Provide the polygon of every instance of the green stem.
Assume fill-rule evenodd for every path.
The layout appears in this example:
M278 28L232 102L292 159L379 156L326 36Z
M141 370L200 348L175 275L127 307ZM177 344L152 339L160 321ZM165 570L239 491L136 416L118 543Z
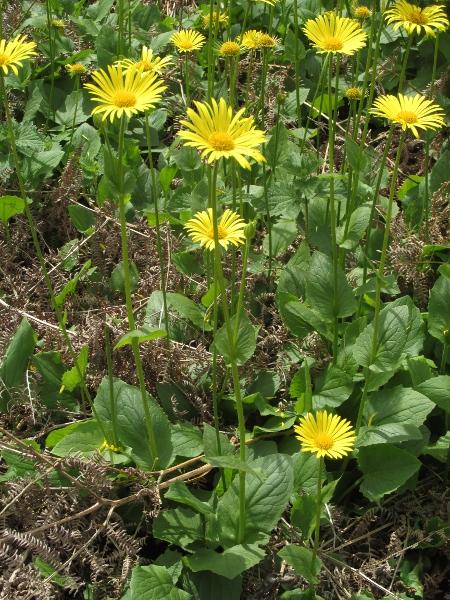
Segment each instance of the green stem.
M406 69L410 51L412 45L413 35L409 35L406 49L402 66L402 69L399 81L398 89L398 93L402 93L402 90L405 77Z
M273 247L272 230L272 225L271 220L270 209L268 199L268 183L266 175L266 163L264 162L262 163L263 173L263 182L264 196L266 215L266 219L268 239L268 246L269 244L268 253L268 273L267 275L268 279L267 288L270 293L272 286L271 282L272 276Z
M50 0L46 0L47 25L48 33L48 37L50 56L51 74L50 91L49 106L46 119L45 130L48 128L48 124L50 117L51 112L54 121L55 116L54 95L54 74L55 70L54 49L54 42L52 34L52 16L51 11Z
M315 530L314 543L311 564L311 571L314 575L315 571L316 558L318 552L320 537L320 522L323 508L322 505L322 475L324 459L322 456L319 460L318 477L316 505L316 511ZM310 583L310 588L312 588L312 584Z
M159 261L162 293L163 299L164 320L166 331L166 336L167 348L170 348L169 326L167 298L164 258L162 248L160 227L159 214L157 191L155 171L153 163L150 130L148 111L145 115L146 133L149 165L151 174L153 199L154 200L155 225L157 244L157 249Z
M245 464L245 421L236 356L236 349L234 343L234 336L231 323L221 261L219 237L218 232L218 220L217 213L216 192L217 176L219 161L216 161L213 168L212 187L212 216L214 235L214 256L217 278L220 289L224 319L227 335L233 384L236 402L236 407L238 418L238 426L240 445L240 460ZM245 471L239 471L239 501L240 511L238 541L239 544L244 541L245 533Z
M38 239L27 197L21 171L10 110L6 94L3 72L0 72L0 96L4 101L5 112L9 134L9 141L11 145L21 196L24 203L24 208L30 228L34 245L49 294L52 306L55 311L58 321L75 367L80 381L80 386L87 398L94 416L98 424L104 438L107 439L107 434L96 410L88 389L84 380L84 376L78 364L77 358L70 340L62 313L60 308L56 301L52 284L49 277Z
M117 4L118 8L118 34L117 57L118 61L124 54L123 44L124 42L124 0L118 0Z
M303 153L305 143L308 132L309 124L311 120L311 114L313 110L313 107L320 91L322 87L323 81L330 58L330 55L327 53L324 58L322 68L320 73L319 80L314 93L310 108L309 108L303 136L300 147L300 153ZM319 116L320 118L320 111Z
M442 358L441 357L440 373L441 375L445 375L447 363L448 351L448 347L447 343L444 343L443 347Z
M300 127L301 121L300 89L300 76L299 74L300 70L299 49L299 32L298 9L298 0L294 0L293 8L294 12L294 20L295 56L295 80L296 100L297 122L297 127Z
M188 56L188 52L185 52L185 89L186 101L186 105L189 109L190 105L190 101L189 84L189 69Z
M107 361L108 377L109 388L110 404L110 412L113 435L113 444L115 448L119 447L119 439L117 429L117 423L115 406L114 391L114 386L112 364L111 356L110 333L109 327L105 326L106 357Z
M76 80L76 94L75 105L74 116L73 116L71 132L69 144L69 152L71 151L72 147L73 136L74 134L76 122L77 113L79 100L80 80L80 76L78 73L76 76L75 74Z
M120 125L118 156L119 207L121 231L121 239L123 262L123 269L125 293L127 313L130 332L136 329L132 304L129 263L125 209L125 196L123 192L123 160L125 125L125 117L122 117ZM135 360L136 367L147 429L148 434L149 448L152 458L156 465L157 459L157 454L156 443L146 390L142 364L139 349L139 342L137 338L132 338L132 348Z

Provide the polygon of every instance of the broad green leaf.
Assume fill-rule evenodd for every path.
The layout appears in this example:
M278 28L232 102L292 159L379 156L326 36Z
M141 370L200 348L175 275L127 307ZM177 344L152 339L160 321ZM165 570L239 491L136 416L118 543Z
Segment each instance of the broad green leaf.
M86 232L95 226L96 222L95 213L86 207L79 204L75 204L68 207L69 214L72 222L78 231L82 233Z
M450 413L450 376L440 375L423 382L416 386L416 390L428 398L447 413Z
M67 410L74 411L78 410L78 400L76 395L72 395L67 389L62 390L62 378L67 369L66 365L62 364L60 352L41 352L32 356L32 362L41 376L41 379L38 388L40 399L43 405L49 408L55 409L62 407Z
M296 238L298 231L296 223L293 221L280 221L272 225L271 230L272 246L271 251L272 249L271 255L276 256L285 251L288 247ZM265 254L269 256L270 249L269 245L270 241L267 234L263 241L263 249Z
M389 306L393 308L400 306L407 306L409 311L407 331L407 338L404 351L408 356L413 357L418 356L422 349L425 338L425 324L419 309L415 306L413 301L410 296L404 296L391 302Z
M171 463L174 457L174 451L171 439L171 430L169 421L164 412L153 398L147 394L147 400L155 438L157 453L156 457L151 453L144 409L140 390L114 377L113 387L117 429L118 437L123 445L132 449L131 456L139 468L152 471L155 467L162 469L167 468ZM100 385L94 403L99 417L104 425L110 427L111 416L109 387L108 378L104 377Z
M280 119L277 124L267 133L271 136L269 140L265 145L264 152L267 162L268 168L276 173L276 167L280 165L283 166L284 163L289 154L288 137L288 133L283 123Z
M266 478L263 482L258 478L252 475L246 475L245 535L242 543L260 543L264 540L268 540L270 532L279 520L289 501L294 481L291 457L284 455L276 455L272 454L252 461L252 467L261 469ZM217 525L220 544L225 548L236 545L239 527L239 476L236 476L227 490L219 501L217 512Z
M41 558L37 557L34 560L34 565L38 568L41 575L45 578L50 578L50 582L51 581L55 583L61 587L71 589L73 590L77 588L77 584L74 579L68 576L62 576L48 563L44 561Z
M407 306L402 306L392 307L388 305L380 312L377 341L374 355L372 358L372 350L374 331L374 327L373 323L369 324L358 337L353 348L353 353L354 357L361 366L368 367L376 373L391 370L393 366L397 364L404 351L408 336L407 328L409 324L409 310Z
M389 444L378 445L360 448L357 457L358 465L364 476L364 479L360 487L360 491L371 501L379 501L383 496L396 490L402 485L419 470L421 463L418 459L406 451Z
M80 425L80 422L76 422L60 429L57 429L53 431L47 436L45 444L47 448L52 448L58 443L65 437Z
M198 513L189 508L177 508L160 512L153 522L153 536L157 539L164 540L177 546L184 548L197 540L204 541L204 527L202 523L202 516Z
M366 407L365 412L367 419L373 416L370 423L375 426L384 425L392 423L400 423L414 425L418 427L422 425L428 415L434 407L434 403L421 393L410 388L404 388L403 386L385 389L372 393L369 397Z
M159 181L163 190L167 192L170 188L170 186L179 168L175 165L165 165L159 173Z
M197 275L202 275L205 270L203 266L199 264L197 257L190 252L180 252L176 253L171 253L171 260L175 268L181 273L188 276ZM208 308L209 304L205 304L202 298L202 304ZM212 290L215 286L211 286Z
M76 361L76 365L71 369L65 372L62 377L62 383L64 387L70 392L83 381L88 361L89 345L84 345L81 349L78 359Z
M75 118L75 125L78 125L87 121L91 114L93 105L91 102L89 94L87 90L81 89L78 93L75 91L67 95L64 103L55 113L55 122L62 127L58 128L62 130L71 128Z
M312 309L326 322L333 322L337 317L341 318L350 316L356 311L356 302L353 291L347 281L345 274L342 269L338 266L337 281L337 288L334 287L333 268L333 264L331 258L317 251L312 256L306 282L306 287L307 299Z
M443 184L448 182L448 175L450 168L450 150L445 150L444 152L433 166L430 177L430 194L435 193Z
M22 214L24 211L24 207L25 207L23 199L16 196L2 196L0 199L0 218L6 226L8 219L17 214Z
M302 452L300 441L294 436L287 436L279 443L279 451L291 455L294 472L294 481L293 494L290 499L293 503L300 493L314 494L317 492L318 480L318 467L319 463L315 454Z
M178 384L170 382L166 382L162 383L156 383L157 394L160 401L165 412L171 421L175 422L179 420L179 415L183 415L183 418L190 419L198 415L197 411L190 401L182 386Z
M154 562L155 565L160 566L166 567L172 578L174 584L176 584L180 577L183 567L182 559L183 555L179 551L168 548L164 553L159 555Z
M108 282L111 290L125 294L125 285L124 266L122 260L114 269L112 272ZM132 293L136 289L139 279L139 273L136 266L134 262L130 262L129 265L130 287Z
M306 337L311 331L316 331L326 339L330 339L331 334L324 320L303 303L299 301L292 301L280 306L280 312L284 324L292 334L300 338Z
M241 573L259 563L265 556L265 551L252 544L244 544L225 549L221 554L206 548L200 548L194 554L187 556L186 561L191 570L195 572L207 570L232 580Z
M365 171L369 162L368 156L365 156L364 151L360 152L360 145L355 142L350 136L346 136L345 141L345 147L349 164L356 172Z
M206 458L218 456L231 456L235 454L235 448L226 435L220 432L218 441L215 428L205 423L204 428L203 440L204 444L204 450Z
M38 337L31 327L25 316L7 349L0 368L0 380L2 383L2 390L0 396L0 412L7 412L7 408L10 397L10 389L24 384L24 376L27 369L29 359L33 352Z
M197 304L192 300L179 293L167 293L167 300L171 307L177 311L181 316L189 320L197 327L202 330L208 331L212 330L212 326L205 320L206 312L204 307Z
M193 597L189 593L180 589L174 585L170 572L164 566L151 565L147 566L137 566L133 568L129 587L125 593L120 600L189 600Z
M79 423L78 426L70 430L52 449L52 454L62 457L79 452L86 457L90 455L102 446L104 441L104 437L99 427L98 423L94 420Z
M61 307L64 303L65 299L68 294L75 292L77 284L79 280L86 272L91 266L91 260L88 260L83 266L74 278L67 283L61 291L55 298L56 303Z
M172 441L176 455L181 457L192 458L200 455L203 451L203 438L202 431L196 426L188 422L179 422L172 426Z
M128 332L122 336L114 347L114 351L115 350L125 345L130 345L133 343L133 339L137 339L139 344L144 343L142 342L158 339L166 336L166 331L155 327L142 326L138 329Z
M238 365L244 365L253 355L256 348L256 343L259 327L255 327L251 322L245 311L241 311L237 339L235 346L235 357ZM226 364L230 364L231 360L231 356L227 330L224 324L217 332L214 343L219 354L222 355ZM231 329L234 333L235 319L235 314L231 319Z
M235 579L231 580L210 571L195 572L185 569L182 574L182 584L184 589L192 595L193 600L240 600L242 591L242 576L238 575Z
M165 494L165 498L187 505L194 509L198 512L205 515L211 514L212 510L210 505L200 500L190 492L185 483L180 480L178 480L173 483Z
M369 446L384 443L394 444L405 441L422 439L422 434L417 426L409 424L395 423L389 423L384 425L365 427L361 427L358 438L355 443L355 447Z
M432 446L428 446L423 450L423 454L430 455L441 462L446 463L450 446L450 432L446 432L445 436L440 437Z
M291 265L288 263L282 272L278 281L277 290L277 299L280 303L280 293L286 293L291 295L298 299L305 295L305 284L306 274L304 269L300 266Z
M299 529L300 529L303 539L308 540L314 531L315 527L317 504L315 497L311 494L304 494L299 496L292 505L291 514L291 524Z
M450 282L446 277L440 276L431 290L428 308L428 328L431 335L436 338L442 343L448 343L449 339L450 323ZM450 158L450 152L446 150L445 154Z
M245 462L241 461L237 456L209 456L203 460L209 463L213 466L220 468L228 468L239 471L242 471L251 475L257 478L261 481L264 481L265 477L264 473L260 469L254 468Z
M6 448L2 448L2 458L8 467L8 471L4 475L0 475L0 481L5 481L14 479L18 477L25 478L30 476L35 479L36 475L36 461L30 457ZM32 441L24 440L24 443L34 448L37 452L41 452L39 445L34 440Z
M349 225L346 235L345 232L344 226L339 229L337 233L337 243L342 247L351 250L355 248L365 232L370 221L371 207L365 204L354 210L349 219Z
M339 407L343 402L349 398L353 390L354 384L352 378L339 367L335 365L329 365L324 373L319 376L316 381L315 388L312 398L313 407L316 411L327 407Z
M95 40L95 44L98 64L97 68L107 70L108 65L112 65L117 57L117 45L118 33L110 24L102 26Z
M317 556L314 565L314 570L311 569L312 565L312 552L306 548L290 544L278 552L278 556L292 566L296 574L305 578L310 584L315 585L319 583L317 576L319 574L322 567L322 562Z

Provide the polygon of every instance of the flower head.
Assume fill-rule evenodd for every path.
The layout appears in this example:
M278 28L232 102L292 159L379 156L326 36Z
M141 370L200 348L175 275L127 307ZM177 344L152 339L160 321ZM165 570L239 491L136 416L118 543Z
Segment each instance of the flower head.
M395 30L402 26L410 36L416 31L419 35L423 26L426 36L430 35L436 37L432 27L443 32L449 25L444 5L430 6L423 9L415 5L410 4L404 0L400 0L390 9L384 13L388 23L395 23L393 27Z
M360 100L362 97L362 92L360 88L354 87L350 87L345 91L345 95L347 99L352 100Z
M222 56L227 57L231 57L238 56L245 49L238 42L227 41L217 47L217 53Z
M340 53L351 55L362 48L366 43L367 36L358 23L351 18L336 16L332 11L313 19L308 20L303 28L304 33L313 42L313 46L317 49L318 53Z
M200 50L205 43L206 39L203 35L195 31L191 30L182 30L172 35L171 41L176 47L180 52L187 52L195 50Z
M140 61L134 61L130 59L124 59L120 61L123 67L125 72L130 68L134 68L138 69L143 68L143 76L149 72L154 72L161 75L165 69L172 63L172 56L168 56L162 58L154 55L152 49L143 46Z
M226 249L230 243L237 246L245 241L244 229L245 223L243 219L236 213L226 208L217 226L218 234L219 244ZM187 222L185 226L194 242L198 242L207 249L213 250L215 247L214 235L213 214L212 207L207 210L197 213L194 217Z
M219 26L226 27L228 23L229 19L228 15L226 13L218 12L214 11L212 15L212 25L215 26L217 18L218 18L218 22ZM203 28L209 28L210 22L210 12L202 15L203 24ZM217 16L218 13L218 17Z
M278 37L273 37L267 34L261 34L258 41L258 47L268 47L266 48L274 47L278 45L280 41Z
M437 129L445 125L443 108L419 94L409 97L399 94L397 96L387 95L377 98L369 112L374 115L386 118L401 125L403 130L411 129L416 138L420 136L416 128L427 129Z
M186 126L189 130L178 131L179 138L186 140L185 145L195 147L202 150L202 157L209 155L208 163L221 158L234 158L242 167L250 169L250 165L245 157L250 157L260 163L266 160L255 147L265 142L264 132L256 129L252 117L242 118L245 109L240 110L233 116L233 109L228 106L222 97L219 104L212 98L211 104L195 102L197 113L192 109L187 108L187 115L192 122L181 120L180 123Z
M64 21L63 20L55 19L51 21L51 23L55 28L64 29L66 25Z
M108 72L100 70L91 74L96 84L84 84L92 96L92 100L102 103L93 109L92 114L104 112L103 120L110 116L111 123L116 117L121 118L124 113L127 117L154 108L155 104L161 100L162 93L166 88L156 74L150 72L142 78L143 69L129 68L125 74L120 63L116 66L108 66Z
M260 38L264 35L263 32L255 30L247 30L241 38L240 43L247 48L251 49L259 47Z
M372 13L371 14L371 10L368 7L364 6L359 6L354 9L354 14L356 18L362 19L366 19L370 17Z
M298 438L303 445L302 452L316 452L318 458L326 456L333 458L340 458L352 452L356 435L350 423L337 415L327 414L327 411L318 411L315 416L309 412L307 416L300 418L300 426L293 426Z
M87 70L85 66L80 63L73 63L75 64L70 64L66 65L66 68L69 72L71 76L81 75L85 73L86 73Z
M18 35L13 41L7 42L3 38L0 42L0 67L3 71L5 75L8 74L9 67L18 76L18 71L17 66L22 66L22 61L31 57L32 56L38 54L33 50L36 46L35 42L26 42L26 36L22 36Z

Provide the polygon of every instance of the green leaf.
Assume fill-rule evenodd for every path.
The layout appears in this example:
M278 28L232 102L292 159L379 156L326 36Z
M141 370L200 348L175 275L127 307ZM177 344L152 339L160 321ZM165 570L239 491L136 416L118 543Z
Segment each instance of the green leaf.
M74 589L78 588L76 582L70 577L66 576L62 576L48 563L44 561L37 556L34 560L35 565L39 570L40 574L45 578L50 578L49 580L64 588Z
M289 154L288 135L287 130L280 119L275 127L274 127L268 132L271 137L265 145L265 156L267 160L268 167L276 173L276 166L283 165Z
M238 365L243 365L252 357L255 351L257 338L259 327L253 326L244 310L240 317L237 339L235 346L236 360ZM218 353L222 355L226 364L229 365L231 362L230 348L228 338L227 329L224 324L217 332L214 343L216 346ZM231 319L231 329L234 333L235 314Z
M179 422L172 426L172 441L176 455L181 457L192 458L200 455L203 451L203 438L202 431L196 426L188 422Z
M366 169L369 162L368 157L365 156L364 152L360 152L360 145L355 142L350 136L346 136L345 141L345 145L348 161L351 167L357 172L362 172L364 173Z
M202 275L205 270L203 266L199 264L197 257L190 252L180 252L176 253L171 253L171 260L175 268L181 273L188 276L197 275Z
M68 207L69 214L72 222L78 231L82 233L86 232L95 226L96 222L95 213L84 206L77 204L75 204Z
M125 288L124 265L122 260L114 269L112 272L108 282L111 290L125 294ZM132 293L136 288L139 280L139 273L135 264L135 263L130 261L129 265L130 287Z
M89 345L84 345L81 349L78 359L76 361L77 365L76 365L71 369L65 372L62 377L62 383L65 388L70 392L83 381L88 361ZM79 374L79 370L81 374L81 378Z
M375 426L384 425L392 423L401 423L414 425L418 427L423 424L427 416L434 407L434 403L421 393L410 388L405 388L401 385L393 388L385 389L372 393L369 397L366 407L365 413L369 416L374 415L370 423Z
M138 329L128 332L122 336L114 347L114 351L115 350L125 345L132 345L133 339L137 339L139 344L144 343L142 342L158 339L167 335L165 330L154 327L143 326Z
M260 470L254 468L245 462L241 461L237 456L208 456L204 460L212 465L212 466L220 468L227 468L239 471L242 471L251 475L258 478L260 481L264 481L265 477L264 473Z
M334 287L333 268L333 261L327 256L317 251L312 256L306 282L307 299L312 309L326 322L334 322L335 318L341 318L353 315L356 309L356 302L353 291L347 281L345 274L342 269L338 266L337 281L337 288Z
M302 452L299 440L294 436L288 436L283 439L279 445L279 451L291 455L294 472L294 483L293 494L290 498L293 503L300 493L314 494L317 492L318 480L318 468L319 462L315 454L307 453Z
M98 424L94 419L89 421L80 423L75 428L71 428L70 431L65 431L66 435L53 447L52 454L62 457L66 456L70 453L81 452L85 457L89 456L98 449L99 449L105 440Z
M64 103L55 113L55 122L62 127L58 128L62 130L71 128L75 116L75 125L78 125L87 121L91 114L92 108L94 106L91 102L90 97L87 91L82 89L78 93L78 99L76 90L66 96ZM76 116L75 113L75 107L76 109Z
M252 544L245 544L236 546L226 549L221 553L205 548L198 549L194 554L187 557L186 561L191 570L195 572L208 570L232 580L241 573L259 563L265 556L265 551Z
M450 446L450 432L446 432L445 436L440 437L432 446L428 446L423 450L423 454L430 455L441 462L446 463Z
M8 402L11 398L10 389L24 384L24 377L27 369L29 358L32 354L38 337L31 327L25 316L7 349L0 368L0 380L2 383L2 390L0 396L0 412L7 412Z
M428 398L447 413L450 413L450 376L441 375L423 382L416 386L416 390Z
M311 494L305 494L298 497L292 506L291 513L291 524L300 529L303 539L308 540L314 531L315 527L317 504L315 497Z
M102 26L95 40L95 44L98 64L97 68L106 70L109 65L112 65L117 57L117 45L118 33L110 24ZM108 4L113 4L108 0Z
M369 224L371 211L371 206L364 204L354 210L349 219L349 226L346 235L344 227L339 228L337 234L337 242L340 246L349 250L354 250L365 232Z
M20 198L16 196L2 196L0 199L0 218L6 226L8 220L13 216L17 214L23 214L25 206L24 201Z
M154 565L148 566L137 566L133 568L128 590L121 598L121 600L189 600L193 597L189 593L180 589L174 585L171 575L166 567Z
M290 244L294 241L297 235L298 231L296 223L293 221L280 221L272 225L271 229L272 243L272 255L273 257L285 251ZM269 236L267 235L263 241L263 249L265 254L269 256Z
M394 444L405 441L418 440L422 440L422 434L418 427L410 424L388 423L388 424L371 427L361 427L359 435L354 446L358 447L376 445L383 443L387 443Z
M296 574L305 578L310 584L315 585L319 583L317 576L319 574L322 567L322 562L317 556L314 565L314 570L311 570L312 560L312 552L306 548L290 544L278 552L278 556L292 566Z
M245 529L243 543L265 543L261 540L269 540L269 534L280 518L288 503L293 487L293 473L291 457L284 455L271 454L252 461L252 467L261 469L266 478L263 482L257 477L250 474L246 478L246 496ZM220 544L225 548L236 545L239 528L239 476L237 475L233 480L230 486L219 501L217 512L216 523Z
M211 572L212 571L204 571L196 573L185 569L182 574L182 580L183 588L192 594L193 600L240 600L242 591L242 578L239 574L235 579L231 580Z
M75 277L67 283L59 294L55 298L56 303L60 306L64 304L65 299L68 294L75 292L77 284L79 280L91 266L91 260L88 260L83 266Z
M450 282L446 277L440 276L431 290L428 308L428 327L430 334L444 344L448 343L448 333L450 330ZM450 152L446 150L445 154L450 158Z
M189 320L197 327L202 330L211 331L213 327L205 320L206 312L203 306L197 304L192 300L179 293L167 293L167 300L171 307L177 311L181 316Z
M374 327L373 323L369 324L358 337L353 348L353 355L356 360L361 366L368 367L375 372L379 372L390 371L399 361L404 351L407 339L407 332L409 311L407 306L400 306L394 307L387 305L380 313L379 320L377 342L373 360L372 359L372 345L374 333Z
M150 448L144 408L142 404L142 398L140 390L114 377L113 386L117 431L119 439L123 445L132 449L131 456L139 468L147 470L153 470L156 462L158 469L165 469L171 464L174 457L174 451L171 439L171 430L169 421L164 412L153 398L147 394L147 399L156 443L157 457L153 456ZM100 384L94 404L99 417L104 425L110 427L111 419L109 385L108 379L105 377Z
M316 331L323 337L327 339L331 339L331 334L324 320L303 303L299 301L290 301L280 307L280 312L285 326L292 334L300 338L306 337L311 331Z
M62 428L54 430L47 436L45 444L47 448L52 448L65 437L75 429L82 423L77 422Z
M198 512L205 515L210 515L212 512L212 507L208 504L200 500L190 492L188 488L184 482L178 480L173 483L165 494L165 498L187 505L194 509Z
M175 585L180 577L183 567L182 559L183 555L176 550L172 551L169 547L164 553L159 555L153 563L158 566L162 566L166 567L172 578Z
M360 491L371 501L379 501L383 496L396 490L402 485L419 470L421 463L418 459L407 452L389 444L382 444L373 446L360 448L357 457L358 465L364 476L364 479L360 487Z
M219 433L219 442L218 442L215 428L205 423L204 426L204 435L203 440L206 459L217 456L231 456L235 454L235 448L226 435L222 433ZM220 448L218 447L220 442Z
M317 377L315 388L312 398L313 406L316 411L327 407L337 407L350 397L354 387L353 378L336 365L329 365L324 373Z
M197 540L204 541L204 527L202 523L202 516L198 513L189 508L177 508L160 512L153 522L153 536L157 539L164 540L177 546L184 548Z
M448 174L450 170L450 151L446 150L440 157L434 165L430 177L430 194L434 194L444 184L448 182Z
M410 296L403 296L390 303L390 307L406 306L408 307L409 313L407 332L407 338L404 351L409 357L414 357L418 356L422 349L425 338L425 324L420 311L415 305L414 302Z

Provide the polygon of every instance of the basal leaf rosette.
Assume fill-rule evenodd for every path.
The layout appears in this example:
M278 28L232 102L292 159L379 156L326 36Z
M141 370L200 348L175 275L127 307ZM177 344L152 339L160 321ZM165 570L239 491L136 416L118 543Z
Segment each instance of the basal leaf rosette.
M337 415L328 414L326 410L317 412L314 417L313 413L309 413L305 416L300 418L300 425L294 427L297 436L303 447L301 452L315 452L318 458L327 457L338 459L352 452L356 436L351 424L346 420Z
M393 122L401 125L403 130L410 129L416 138L420 137L417 128L426 130L429 129L433 130L438 129L445 125L443 109L437 104L423 96L419 94L409 97L399 93L398 96L390 95L381 96L375 100L372 107L369 112L375 116L386 118Z
M328 12L314 19L309 19L304 26L303 31L310 41L311 40L318 53L340 53L352 55L366 45L367 35L361 28L358 22L352 19L345 17L341 17L332 12Z
M208 164L221 158L234 158L243 168L250 169L250 165L246 157L253 158L256 162L261 163L266 160L256 147L266 142L264 132L255 128L253 117L243 117L245 107L233 115L233 110L222 97L218 105L213 98L210 103L195 102L197 112L192 109L187 109L187 115L191 121L180 120L181 124L189 129L178 132L179 137L184 141L186 146L192 146L202 151L201 157L208 157Z

